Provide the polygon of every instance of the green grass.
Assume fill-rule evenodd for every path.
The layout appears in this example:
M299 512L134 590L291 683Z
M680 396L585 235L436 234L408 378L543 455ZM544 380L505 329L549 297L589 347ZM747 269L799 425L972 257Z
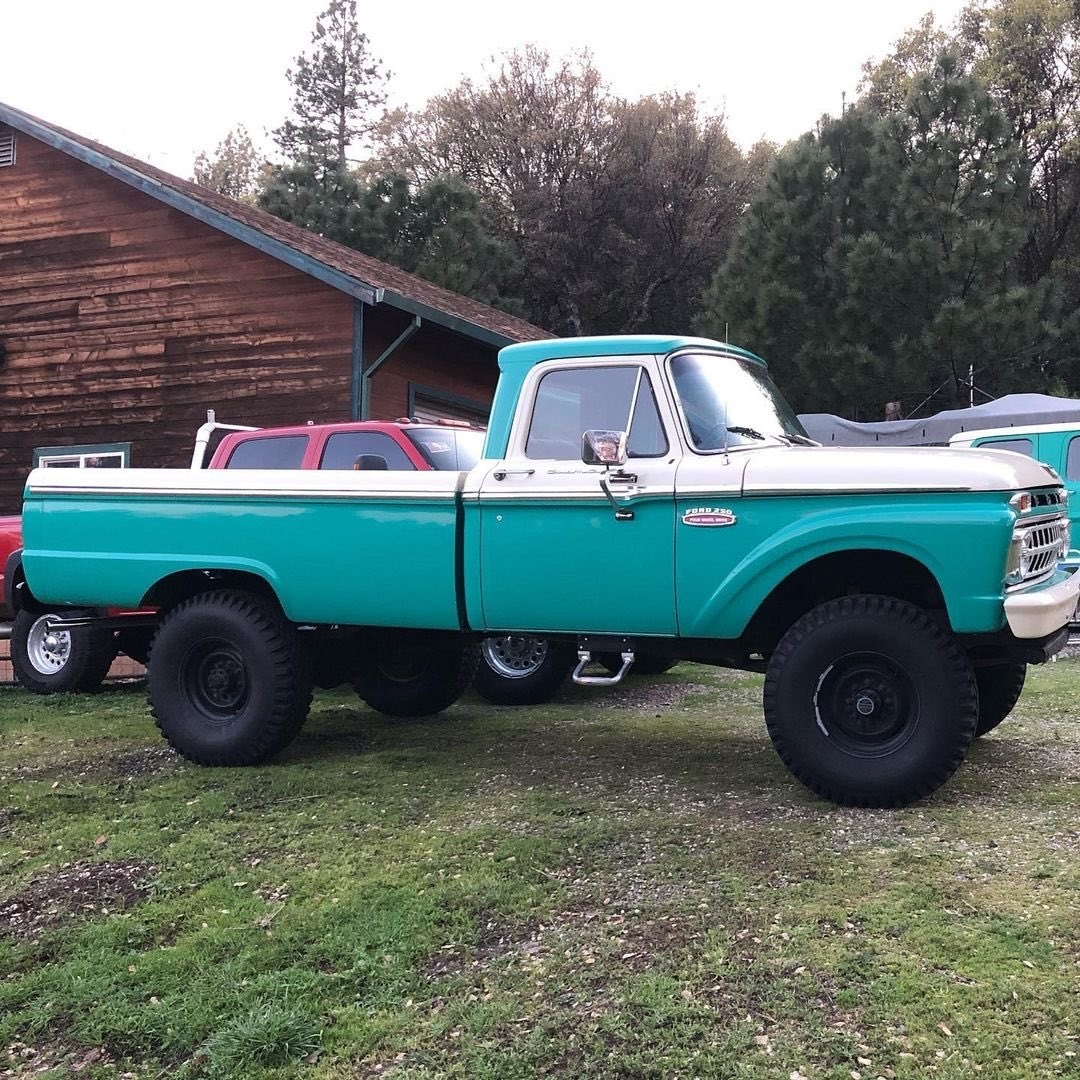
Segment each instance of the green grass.
M718 1077L751 1078L1080 1077L1080 662L1067 659L1032 671L1016 714L975 746L957 777L930 800L899 812L843 810L818 801L790 778L770 748L761 718L759 677L692 666L610 693L570 688L550 707L498 709L471 695L437 720L407 725L376 716L343 691L318 696L303 735L270 767L202 770L171 755L152 726L140 687L43 700L13 688L0 691L0 1075L187 1077Z

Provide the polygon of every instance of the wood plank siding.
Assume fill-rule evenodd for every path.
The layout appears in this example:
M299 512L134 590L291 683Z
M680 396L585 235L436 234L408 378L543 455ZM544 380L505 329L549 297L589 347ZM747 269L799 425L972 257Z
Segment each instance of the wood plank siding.
M224 422L266 425L349 418L354 300L325 283L247 245L26 134L17 133L17 163L0 169L0 421L0 512L16 512L35 446L131 442L133 466L185 466L195 431L210 406ZM427 324L375 374L370 415L388 419L407 412L410 384L434 387L459 398L489 403L497 375L494 348ZM411 321L407 312L377 305L364 310L364 362L371 364Z

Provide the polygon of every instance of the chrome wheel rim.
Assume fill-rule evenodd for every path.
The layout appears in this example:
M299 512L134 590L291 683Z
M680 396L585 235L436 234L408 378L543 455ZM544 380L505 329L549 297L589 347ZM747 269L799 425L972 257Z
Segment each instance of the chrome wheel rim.
M549 648L547 641L543 638L515 635L504 635L485 638L482 645L482 655L488 666L497 674L505 678L518 679L534 674L547 659Z
M61 672L68 662L71 650L71 633L63 630L48 631L48 621L56 615L43 615L31 625L27 639L27 656L31 665L37 673L48 676Z

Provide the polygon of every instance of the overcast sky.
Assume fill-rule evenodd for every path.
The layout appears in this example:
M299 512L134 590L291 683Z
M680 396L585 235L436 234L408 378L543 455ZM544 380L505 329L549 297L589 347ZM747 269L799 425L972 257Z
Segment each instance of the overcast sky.
M411 3L371 4L360 1L358 17L375 53L391 71L391 104L418 105L467 76L481 78L493 55L533 42L558 55L587 47L613 89L626 97L666 90L694 91L709 107L725 113L731 135L745 148L762 136L780 143L810 129L823 112L839 113L842 92L852 99L863 61L886 54L892 42L930 9L948 25L963 5L963 0L739 0L661 0L657 1L553 0L525 5L506 0L415 0ZM199 150L212 150L229 130L243 122L256 139L286 118L291 94L284 75L294 56L308 48L315 19L328 0L185 0L180 4L149 0L0 0L0 101L186 177Z

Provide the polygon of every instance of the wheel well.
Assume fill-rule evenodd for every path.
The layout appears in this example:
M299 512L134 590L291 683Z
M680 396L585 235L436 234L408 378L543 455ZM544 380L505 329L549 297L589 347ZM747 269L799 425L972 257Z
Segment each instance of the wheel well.
M181 571L160 580L145 595L140 606L166 610L189 598L215 589L228 588L241 590L271 599L274 603L278 602L274 590L266 580L255 574L241 571L204 569Z
M768 656L789 627L808 611L822 603L842 596L863 593L886 595L907 601L928 611L948 626L948 620L943 594L934 576L923 564L908 556L891 551L875 550L856 550L833 553L811 561L792 573L774 589L758 610L747 629L745 637L753 650Z

